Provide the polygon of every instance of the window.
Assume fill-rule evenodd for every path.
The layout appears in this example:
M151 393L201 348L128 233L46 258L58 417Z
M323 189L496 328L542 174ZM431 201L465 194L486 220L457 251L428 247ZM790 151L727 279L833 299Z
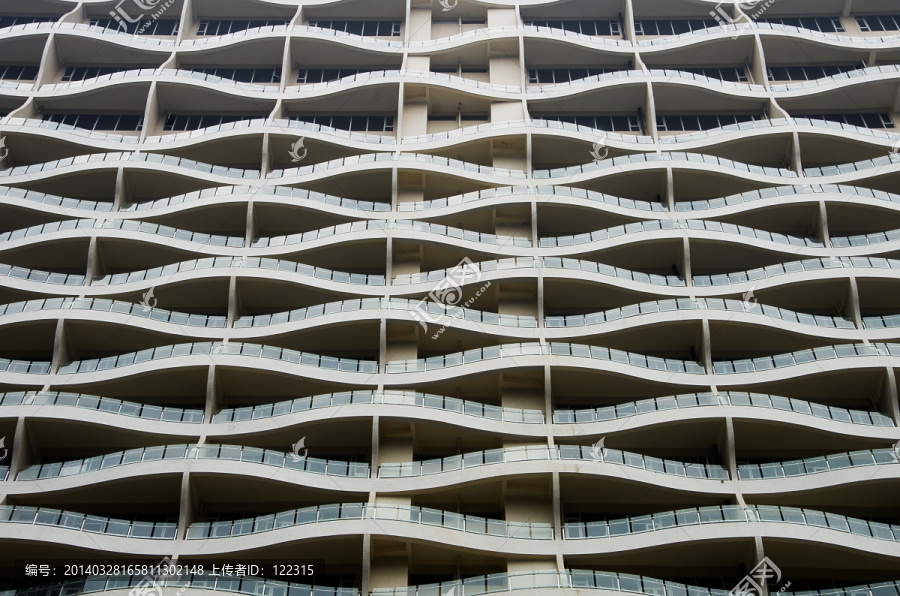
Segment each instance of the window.
M91 18L88 25L117 30L123 30L122 23L127 25L125 32L129 34L133 34L153 36L174 36L178 35L180 22L178 19L150 19L139 21L135 23L129 23L125 21L118 21L108 18Z
M201 20L198 28L197 35L202 36L221 36L257 28L287 26L290 20L282 19L271 19L269 20Z
M549 68L529 69L528 73L529 77L529 83L566 83L590 77L624 70L623 68L614 67L610 68Z
M310 123L342 130L365 132L392 132L394 129L394 116L360 115L317 115L315 116L292 116L290 120Z
M816 31L825 32L844 32L845 30L840 18L836 17L761 17L760 21L774 24L778 24Z
M676 20L635 20L635 31L637 35L676 35L716 27L720 25L715 19L680 19Z
M20 25L43 22L54 22L58 20L58 17L52 16L0 16L0 28L5 28Z
M39 68L38 66L3 65L2 65L0 65L0 80L35 80L37 76Z
M428 119L431 121L467 121L490 122L490 115L486 113L464 113L462 114L429 114Z
M458 26L465 25L486 25L486 19L470 18L462 18L458 19L444 18L437 17L432 20L432 25L454 25Z
M801 66L773 66L768 68L768 79L771 81L802 81L819 79L858 69L865 68L865 64L860 63L849 65L823 65Z
M341 31L354 35L369 36L400 36L402 21L385 21L339 20L341 21L310 21L308 26Z
M815 120L823 120L841 123L867 128L894 128L893 122L889 114L885 113L836 113L814 114L802 114L792 115L796 118L805 118Z
M762 115L752 114L731 114L725 115L703 114L701 115L667 115L657 116L657 130L662 131L689 131L708 130L739 123L764 119Z
M142 130L144 116L131 114L60 114L44 114L42 119L45 121L54 122L82 129L102 131L115 131L138 132Z
M868 15L856 17L857 22L863 32L895 31L900 30L900 15Z
M488 69L485 67L450 66L449 66L434 66L430 68L430 72L442 73L459 76L466 74L484 74L488 73Z
M725 81L734 82L748 82L749 80L744 67L699 67L695 68L684 68L683 71Z
M610 116L559 116L546 115L542 116L536 116L545 120L563 122L605 131L628 132L641 132L642 128L638 117L630 115Z
M337 80L347 77L357 75L362 73L371 72L377 69L371 68L300 68L297 80L298 83L319 83Z
M221 68L217 67L203 68L191 67L190 70L196 72L244 83L281 83L281 68Z
M546 27L553 29L560 29L591 36L612 36L621 37L622 33L618 20L533 20L524 22L526 26Z
M180 115L170 113L167 117L164 127L164 131L191 131L240 121L267 117L263 115Z
M128 67L70 67L66 68L61 79L63 82L76 81L81 81L128 70L132 69Z

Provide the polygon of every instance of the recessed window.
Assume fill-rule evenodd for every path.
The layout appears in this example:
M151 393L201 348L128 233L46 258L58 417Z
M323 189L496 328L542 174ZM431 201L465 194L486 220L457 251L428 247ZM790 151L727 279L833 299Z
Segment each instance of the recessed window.
M625 69L613 67L614 68L549 68L529 69L529 83L566 83L586 78L620 71Z
M52 16L0 16L0 28L4 28L42 22L54 22L58 20L58 17Z
M201 20L197 31L197 35L202 36L220 36L258 28L287 26L290 20L282 19L256 20L239 20L231 19L229 20Z
M796 118L805 118L813 120L822 120L840 123L867 128L894 128L894 124L889 114L885 112L881 113L875 113L868 112L864 113L832 113L804 114L792 115Z
M702 114L700 115L667 115L657 116L657 130L662 131L691 131L708 130L741 123L766 119L760 114L725 114L721 115L711 114Z
M35 80L39 70L39 66L5 65L0 65L0 80L18 80L22 81Z
M63 82L76 81L82 81L133 69L129 67L74 67L70 66L65 69L61 79Z
M143 126L143 115L127 114L69 114L54 113L42 115L42 120L93 131L114 131L137 132L141 131Z
M619 22L616 20L529 20L524 22L526 26L544 27L554 29L558 29L591 36L614 36L618 37L622 34Z
M856 17L857 22L863 32L895 31L900 30L900 15L867 15Z
M301 68L298 73L297 83L319 83L332 81L364 73L371 72L376 69L370 68Z
M233 114L223 115L179 115L170 113L167 117L164 127L164 131L190 131L217 126L230 123L264 117L259 115L237 115Z
M839 17L762 17L758 21L789 26L815 31L824 32L845 32L844 27Z
M592 115L570 116L569 115L563 116L544 115L536 117L545 120L563 122L605 131L624 132L641 132L641 126L639 118L635 115L628 115L598 116Z
M815 80L863 68L865 68L865 64L860 63L849 65L823 65L801 66L773 66L768 68L768 79L771 81L798 81Z
M320 20L318 21L310 21L309 26L345 32L349 34L364 36L399 36L401 33L402 21L375 21L347 20L330 20L328 21Z
M719 22L713 19L682 19L648 20L635 20L635 31L637 35L665 36L682 34L694 31L698 31L719 26Z
M190 71L196 72L244 83L281 83L281 68L221 68L217 67L203 68L190 67Z
M332 128L351 131L366 132L392 132L394 129L394 116L367 115L315 115L313 116L292 116L289 120L306 122Z
M131 34L154 36L174 36L178 35L180 22L178 19L152 19L142 20L132 23L122 20L115 20L108 18L93 18L89 20L89 25L121 31Z

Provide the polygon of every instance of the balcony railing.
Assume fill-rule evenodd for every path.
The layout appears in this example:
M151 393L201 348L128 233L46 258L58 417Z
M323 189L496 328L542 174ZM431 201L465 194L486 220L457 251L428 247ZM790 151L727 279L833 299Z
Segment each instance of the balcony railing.
M42 163L25 166L19 166L0 171L0 176L7 176L12 177L38 174L72 166L83 166L89 164L109 164L115 162L133 162L153 164L158 164L186 169L218 176L258 179L261 173L257 170L225 167L208 164L174 156L152 153L111 152L106 153L83 155Z
M558 460L579 461L587 461L622 465L649 471L699 479L729 479L728 471L718 465L686 463L680 461L668 460L612 449L598 449L573 445L563 445L555 448L540 446L532 446L474 452L432 460L382 464L378 469L378 476L382 478L394 478L424 476L483 466L524 461L554 461Z
M581 424L614 420L651 412L710 406L750 406L794 412L826 419L849 423L883 427L894 427L894 421L890 417L874 412L852 410L808 402L792 398L755 393L733 392L722 392L718 393L704 392L663 397L589 409L573 410L555 410L554 415L554 424Z
M585 272L642 283L675 287L684 287L685 281L678 276L650 274L625 269L591 261L557 257L519 257L477 262L476 265L482 273L523 269L532 269L541 268ZM452 269L443 269L415 274L398 275L393 280L394 285L406 285L428 283L438 283L451 276ZM900 260L896 264L900 269Z
M527 572L496 574L466 578L462 580L400 588L390 588L376 589L371 592L371 596L444 596L451 594L474 596L523 590L544 590L552 594L555 589L572 589L609 591L642 594L649 596L728 596L729 590L693 586L623 573L583 570L567 570L560 572L549 570L539 570Z
M794 352L756 358L726 361L713 361L714 374L736 374L752 372L758 372L815 362L820 362L840 358L848 358L878 356L900 356L900 344L888 343L867 344L860 343L856 344L842 344L830 346L823 346Z
M319 395L275 403L249 407L226 409L213 416L213 423L232 423L274 417L312 410L358 404L402 405L441 410L498 421L533 424L543 424L544 418L542 411L507 408L450 397L407 391L385 391L381 393L370 391L352 391Z
M801 508L757 505L727 505L695 508L603 521L564 524L564 539L581 539L604 538L663 530L670 528L722 523L760 522L785 523L832 529L857 535L892 541L900 541L900 525L892 525Z
M209 539L233 537L259 533L290 527L341 520L388 520L419 524L484 535L506 538L544 540L553 540L553 529L550 523L520 523L460 514L427 508L386 505L368 505L357 502L310 507L233 521L204 522L192 524L187 530L187 539Z
M2 264L0 264L0 277L7 277L14 279L55 285L78 286L84 285L85 275L48 272L34 269L30 269Z
M900 451L893 449L874 449L844 453L840 453L824 456L789 461L754 464L738 464L738 476L740 480L752 480L794 477L860 467L900 464Z
M140 304L97 298L50 298L0 305L0 316L7 316L27 312L59 310L87 310L97 312L108 312L115 313L183 326L222 329L226 327L227 317L183 313L168 311L163 309L146 307Z
M73 407L157 421L193 424L202 424L205 411L170 407L164 407L84 394L56 392L32 392L12 392L0 394L0 406L54 406Z
M242 317L234 322L234 328L265 327L312 319L326 315L373 310L392 310L407 312L425 309L426 314L490 325L519 328L537 328L537 318L529 316L506 315L469 309L428 301L424 302L399 298L363 298L327 303L275 314Z
M372 275L335 271L286 260L254 257L211 257L172 264L147 270L110 274L93 281L91 285L117 285L155 279L189 271L198 271L216 268L242 268L252 270L263 270L293 273L312 278L346 284L361 285L383 286L386 278L382 275ZM0 265L0 277L4 274L3 265Z
M386 364L386 374L395 374L436 370L478 362L524 356L571 356L624 364L661 371L695 374L705 374L705 369L697 362L647 356L604 347L553 342L546 346L535 342L530 343L506 344L481 348L429 358L405 361L393 361Z
M322 475L361 478L369 478L369 467L367 463L341 461L302 457L267 449L229 445L209 444L200 445L178 444L133 449L96 457L35 465L18 472L17 481L26 481L65 477L130 464L168 460L214 460L247 462Z
M842 318L796 312L768 305L727 299L709 298L679 298L639 303L591 314L546 317L545 322L547 328L564 328L589 326L647 314L691 310L706 310L756 314L779 319L788 322L825 328L846 329L855 329L853 322Z
M360 596L359 591L353 588L337 588L306 585L256 577L217 575L185 575L155 578L156 586L169 588L171 592L182 591L188 587L193 590L201 590L239 594L250 596ZM48 585L14 590L0 591L0 596L71 596L147 587L147 575L103 575L86 577Z
M178 523L148 522L141 522L124 520L101 516L89 515L41 507L19 506L0 506L0 524L5 523L51 526L90 533L139 539L175 540Z
M570 236L540 238L539 247L544 248L550 248L576 246L610 239L626 235L647 232L669 230L695 230L739 235L759 240L797 247L822 248L824 244L809 238L797 237L715 221L699 220L651 220L653 221L637 222L588 233ZM899 239L900 231L896 231Z
M111 357L72 362L60 367L58 374L90 373L172 358L192 356L231 355L277 360L295 364L342 372L377 373L377 362L324 356L264 345L244 343L199 342L157 347ZM2 360L0 360L0 371L2 371Z
M274 196L286 201L294 200L301 201L311 201L319 204L353 210L381 212L391 212L391 204L385 203L348 199L309 190L278 186L253 187L249 186L219 186L172 197L132 204L122 209L123 212L151 210L174 206L201 200L208 200L230 196L253 195L253 198L260 197Z

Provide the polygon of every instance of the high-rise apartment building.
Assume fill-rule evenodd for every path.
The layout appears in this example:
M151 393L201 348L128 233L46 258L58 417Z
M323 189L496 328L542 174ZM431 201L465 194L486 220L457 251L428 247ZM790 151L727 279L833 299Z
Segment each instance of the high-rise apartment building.
M582 596L628 592L660 596L897 596L900 591L900 133L900 9L894 0L352 0L0 0L0 478L0 585L20 594L56 596L101 592L135 596L200 596L213 590L264 596ZM176 578L147 567L165 562L185 571Z

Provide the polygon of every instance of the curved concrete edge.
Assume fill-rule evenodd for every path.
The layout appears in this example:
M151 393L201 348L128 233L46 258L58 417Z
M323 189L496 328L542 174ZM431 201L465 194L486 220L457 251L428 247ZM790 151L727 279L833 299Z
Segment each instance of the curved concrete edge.
M472 554L499 553L516 557L541 556L598 556L631 552L651 552L676 546L687 548L712 542L751 539L757 536L808 545L826 546L868 555L875 559L888 559L900 562L900 543L842 532L836 530L783 523L750 522L722 523L681 527L605 538L570 540L539 540L493 536L422 524L382 519L363 519L320 522L230 538L191 540L148 540L87 533L55 527L7 523L2 525L3 535L0 541L64 544L95 553L124 553L143 556L162 556L174 554L183 557L235 555L263 550L274 546L352 538L369 535Z

